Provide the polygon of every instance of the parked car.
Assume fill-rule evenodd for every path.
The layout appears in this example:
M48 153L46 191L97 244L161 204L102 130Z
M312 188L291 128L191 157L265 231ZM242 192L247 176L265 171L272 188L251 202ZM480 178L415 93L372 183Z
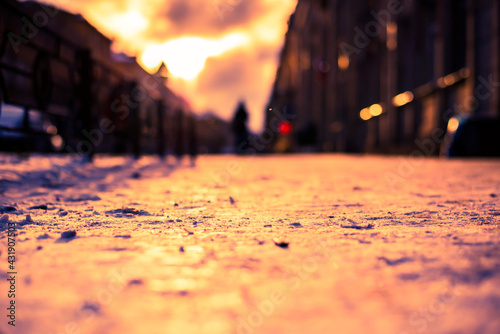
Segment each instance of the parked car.
M59 150L61 145L61 139L57 134L57 129L50 121L47 115L35 110L28 111L27 119L25 119L25 112L23 108L17 106L5 104L0 104L0 151L20 152L27 151L50 152Z
M496 118L476 115L471 117L461 118L451 118L448 128L448 135L451 140L449 144L448 153L449 157L500 157L500 118Z

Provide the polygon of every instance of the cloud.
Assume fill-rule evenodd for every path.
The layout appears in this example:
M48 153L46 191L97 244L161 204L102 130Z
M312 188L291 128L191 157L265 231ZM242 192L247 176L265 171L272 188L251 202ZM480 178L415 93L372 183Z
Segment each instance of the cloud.
M219 36L228 33L233 30L245 28L266 11L266 8L261 1L235 0L210 0L206 1L194 0L175 0L165 4L160 10L158 15L154 20L168 22L168 32L153 28L149 32L151 36L180 35L194 35L202 37L210 37Z
M275 66L274 61L270 62L268 57L260 57L267 51L257 50L251 53L246 50L238 50L219 57L207 60L206 69L200 75L194 96L208 97L200 101L204 105L211 109L217 110L219 115L227 119L231 118L238 102L244 99L251 114L250 121L250 127L255 131L262 128L263 122L263 112L269 96L274 76L274 72Z
M273 82L279 55L284 39L287 19L295 7L297 0L111 0L46 0L74 13L80 13L91 23L107 36L115 39L114 49L138 56L149 46L162 44L186 36L193 36L217 40L233 33L246 34L249 43L206 60L205 67L194 82L188 83L175 79L170 80L170 87L185 96L199 112L210 110L227 119L231 117L233 109L240 98L246 99L249 107L251 127L255 132L263 127L263 115ZM142 19L146 20L148 24L143 24Z

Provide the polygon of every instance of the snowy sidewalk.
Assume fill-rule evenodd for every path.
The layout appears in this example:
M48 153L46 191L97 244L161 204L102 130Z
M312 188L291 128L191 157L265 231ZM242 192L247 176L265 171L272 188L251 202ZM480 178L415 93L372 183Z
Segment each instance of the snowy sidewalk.
M329 155L298 155L261 157L201 157L196 167L169 165L149 156L137 161L116 157L100 157L90 166L81 165L63 157L34 157L25 162L11 156L0 156L0 302L1 310L0 333L41 334L82 333L149 333L500 333L500 160L409 160L393 157ZM16 297L9 297L8 222L16 222ZM15 327L8 325L8 305L15 298Z

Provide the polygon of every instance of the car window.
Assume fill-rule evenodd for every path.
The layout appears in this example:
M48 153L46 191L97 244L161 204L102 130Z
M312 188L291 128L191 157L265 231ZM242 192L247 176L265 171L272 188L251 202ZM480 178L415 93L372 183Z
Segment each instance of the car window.
M1 104L0 122L0 126L4 127L13 128L21 128L23 123L24 109L20 107L12 105L6 104Z

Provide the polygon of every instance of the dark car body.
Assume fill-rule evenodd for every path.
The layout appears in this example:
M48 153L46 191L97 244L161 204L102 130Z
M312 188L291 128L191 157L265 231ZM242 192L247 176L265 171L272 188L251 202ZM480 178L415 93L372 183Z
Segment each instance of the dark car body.
M451 137L452 139L448 152L449 157L500 157L500 118L482 117L469 117L460 122L458 127L455 132Z
M25 121L25 112L21 107L10 105L0 103L0 151L17 152L33 151L44 152L52 152L57 150L55 137L57 137L57 129L50 121L47 115L35 110L28 111L28 119Z

